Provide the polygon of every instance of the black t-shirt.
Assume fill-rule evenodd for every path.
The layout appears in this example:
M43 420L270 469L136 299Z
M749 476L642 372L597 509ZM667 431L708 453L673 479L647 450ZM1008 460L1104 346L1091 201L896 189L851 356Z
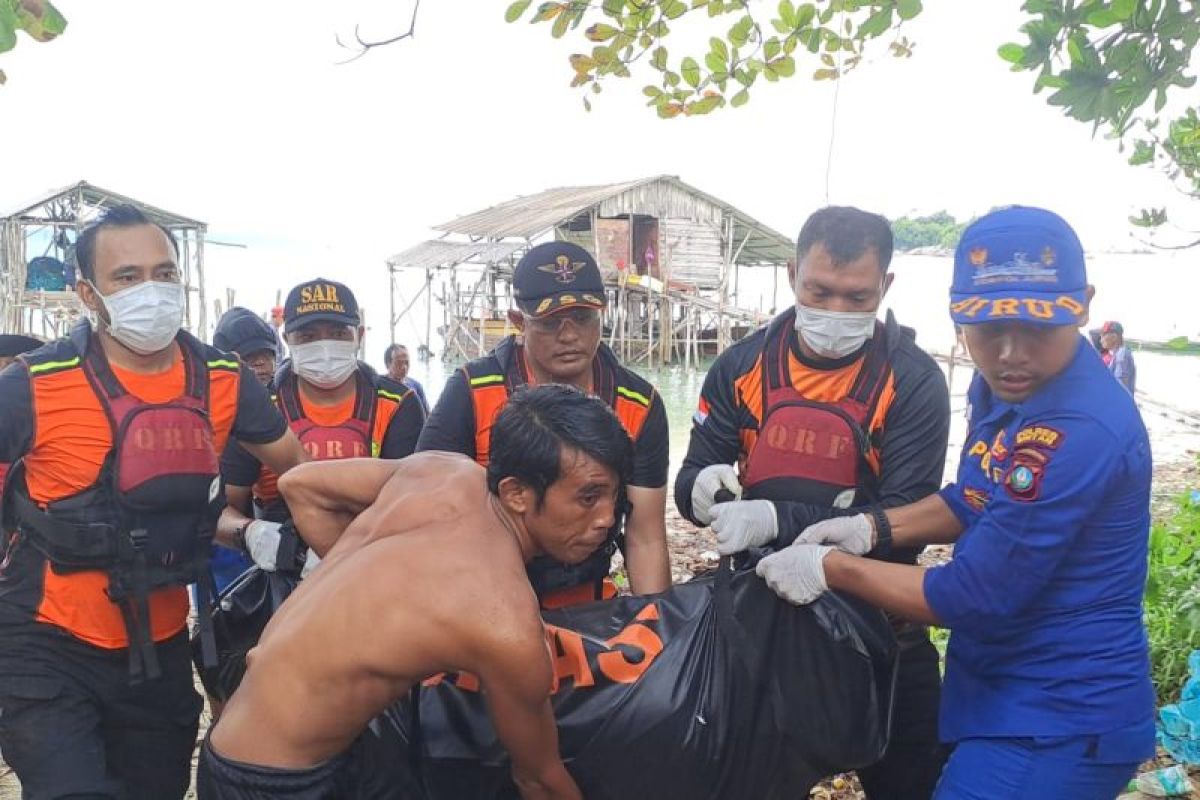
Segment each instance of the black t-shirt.
M476 458L474 405L467 377L469 365L456 371L448 380L437 403L426 422L417 445L417 451L437 450L459 453ZM630 485L645 488L660 488L666 486L669 469L669 434L667 417L662 399L657 392L652 392L647 417L634 443L634 465ZM526 383L529 377L521 373L521 359L515 357L519 347L510 338L490 355L472 364L482 363L487 359L495 359L504 373L515 375L517 384ZM620 385L631 383L649 385L633 372L618 364L605 345L601 345L602 351L596 358L598 370L605 364L616 371L616 383Z

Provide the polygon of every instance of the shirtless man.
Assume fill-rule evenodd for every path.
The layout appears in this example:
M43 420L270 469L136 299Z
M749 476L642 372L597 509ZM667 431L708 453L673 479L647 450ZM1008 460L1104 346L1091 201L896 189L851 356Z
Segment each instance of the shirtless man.
M245 800L279 797L310 800L348 796L345 752L373 717L405 694L416 681L443 671L468 671L480 677L496 731L512 757L513 777L524 799L579 800L581 793L561 762L550 700L552 667L536 598L526 576L524 562L541 553L572 564L594 552L613 523L618 492L632 464L632 446L619 421L602 401L567 387L549 384L516 394L496 420L490 464L486 469L461 455L428 451L400 461L358 459L301 465L280 478L279 486L306 541L325 560L283 605L248 658L248 672L204 745L197 776L200 800Z

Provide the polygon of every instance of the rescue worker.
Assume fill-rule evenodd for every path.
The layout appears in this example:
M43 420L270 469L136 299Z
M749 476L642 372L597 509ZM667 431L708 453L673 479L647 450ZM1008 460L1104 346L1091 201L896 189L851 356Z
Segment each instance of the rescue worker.
M217 349L235 354L249 367L258 381L270 392L279 356L279 342L274 329L265 321L246 308L234 307L226 311L219 320L214 331L213 344ZM219 593L254 563L244 551L214 543L212 550L211 568L215 589Z
M29 336L6 334L0 336L0 372L23 353L29 352L42 346L42 342L38 339ZM0 497L2 497L6 477L9 464L0 461Z
M275 402L313 461L360 457L402 458L413 453L426 414L412 389L380 376L357 358L363 333L357 300L346 285L319 277L293 287L284 304L284 335L292 357L278 371L274 382ZM290 515L275 486L275 475L247 451L233 446L221 460L230 510L222 519L223 543L243 547L259 567L273 572L280 556L298 551L309 570L315 565L315 557L286 533L279 533Z
M200 583L202 603L212 594L207 567L212 532L223 504L218 457L231 437L281 473L303 460L303 450L246 366L181 330L185 300L175 241L170 233L134 206L118 206L84 229L77 243L80 298L96 321L75 326L70 336L22 356L0 375L0 460L13 462L5 506L16 531L0 561L0 750L21 781L25 798L180 798L186 793L202 701L194 689L187 637L188 583Z
M938 490L944 468L949 426L949 398L943 375L933 360L915 345L912 331L899 327L890 311L885 322L876 320L880 304L894 277L888 272L894 240L885 218L850 207L828 207L813 213L799 232L796 267L789 271L796 305L719 356L705 378L686 456L674 485L678 510L698 525L711 525L723 555L765 546L786 547L808 524L854 511L878 514L885 508L911 503ZM936 729L940 688L939 659L924 627L895 620L901 650L891 742L883 760L858 772L868 797L926 800L931 794L944 760ZM876 557L913 564L920 548L898 548L876 552ZM715 502L721 488L741 499L726 503Z
M795 544L760 561L758 571L778 594L795 603L809 603L828 588L849 592L909 619L950 628L940 735L955 746L934 796L939 800L1041 798L1076 800L1113 797L1121 792L1141 761L1155 755L1154 700L1141 604L1146 579L1152 461L1148 437L1131 396L1111 376L1077 328L1086 324L1093 289L1087 282L1084 252L1074 231L1058 215L1037 208L1011 207L987 214L966 229L956 250L950 312L964 334L979 373L969 391L971 418L956 482L914 504L820 523L806 530ZM953 561L929 569L856 558L890 539L893 547L955 542Z
M273 327L263 319L246 308L232 307L222 315L214 330L213 345L220 350L236 353L246 365L250 366L256 377L265 387L271 388L279 360L280 348L278 337Z
M385 361L388 377L411 388L416 393L424 408L428 411L428 402L422 384L409 374L410 358L407 347L403 344L393 343L385 351Z
M517 308L507 314L518 334L504 338L490 353L465 365L449 378L421 436L418 451L441 450L466 454L484 466L488 465L493 421L515 390L524 385L563 383L600 397L614 410L634 442L635 468L627 488L628 514L619 514L607 541L586 561L570 566L546 557L534 558L529 568L531 582L547 609L615 596L615 588L609 577L613 552L623 550L631 589L636 594L658 593L671 586L665 524L666 487L669 465L668 427L664 403L652 385L621 364L601 339L601 312L606 303L603 280L593 256L576 244L554 241L532 247L515 266L512 285Z
M362 459L305 465L279 480L298 527L327 562L296 590L267 626L242 683L203 747L198 770L199 800L237 800L241 798L337 798L357 796L347 750L373 717L405 694L417 679L446 670L468 672L479 677L498 737L510 754L515 781L524 799L581 798L561 760L550 696L554 673L537 602L528 582L523 563L545 551L567 564L583 560L605 539L615 519L621 483L632 467L631 442L605 403L566 386L545 386L518 392L496 419L487 469L458 454L423 453L399 462Z

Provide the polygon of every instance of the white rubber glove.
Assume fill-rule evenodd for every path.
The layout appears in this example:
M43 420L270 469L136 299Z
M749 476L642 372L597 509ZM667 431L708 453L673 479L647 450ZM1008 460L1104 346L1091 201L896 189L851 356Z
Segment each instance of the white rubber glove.
M874 548L875 542L874 526L870 517L866 513L853 516L833 518L819 522L807 527L797 538L796 543L831 545L842 551L856 555L864 555Z
M276 559L280 541L280 532L281 524L264 520L254 520L245 528L244 537L247 551L255 564L265 571L272 572L277 569Z
M814 601L828 589L823 566L823 558L835 548L821 545L795 543L782 550L765 557L758 562L756 572L778 596L796 605L805 605Z
M315 568L321 564L322 559L310 548L307 553L304 565L299 576L302 580L307 577Z
M714 464L706 467L697 475L691 494L691 498L693 517L703 525L709 525L712 521L711 510L714 504L717 491L723 488L734 494L735 498L741 499L742 491L736 469L730 464Z
M710 513L712 519L711 526L718 539L717 551L722 555L730 555L754 547L759 547L775 539L778 532L777 514L774 505L771 501L758 499L721 503L712 506Z

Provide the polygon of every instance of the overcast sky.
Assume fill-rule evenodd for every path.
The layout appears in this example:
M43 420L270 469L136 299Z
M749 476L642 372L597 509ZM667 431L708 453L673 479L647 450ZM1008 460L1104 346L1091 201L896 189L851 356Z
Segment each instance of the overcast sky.
M640 78L613 84L585 112L565 58L584 43L551 41L546 25L504 24L505 0L424 0L415 38L339 66L348 53L334 45L335 32L349 37L358 22L368 37L384 38L406 28L411 5L403 0L170 0L55 0L71 22L66 35L48 45L23 40L0 60L10 79L0 92L4 153L0 208L7 209L48 190L81 179L208 222L212 238L248 244L243 252L211 247L215 297L226 282L239 286L239 300L253 305L317 271L346 280L382 313L386 307L384 258L431 236L429 226L510 198L554 186L608 182L671 173L793 236L806 215L826 202L825 171L834 86L801 78L756 86L750 105L704 118L662 121L643 105ZM1129 246L1127 215L1173 196L1153 171L1128 167L1113 142L1091 136L1090 127L1068 120L1031 93L1032 75L1011 73L995 54L998 45L1018 38L1018 0L926 0L926 11L907 31L918 44L913 59L892 60L882 48L841 85L828 200L898 215L947 209L961 217L1012 201L1051 207L1074 222L1089 247Z

